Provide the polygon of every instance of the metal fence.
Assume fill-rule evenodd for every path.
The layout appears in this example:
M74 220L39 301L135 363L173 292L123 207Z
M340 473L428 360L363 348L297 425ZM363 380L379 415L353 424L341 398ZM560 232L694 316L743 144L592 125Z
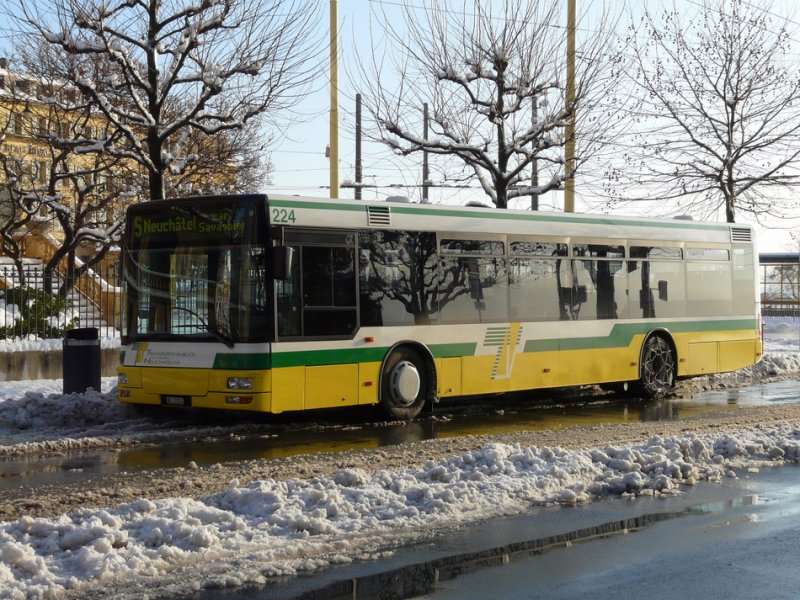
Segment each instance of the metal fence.
M760 279L761 291L760 289L762 315L777 317L800 317L800 255L792 253L776 254L761 254L760 259L761 275Z
M119 337L120 292L117 268L95 270L81 276L64 296L57 293L64 282L63 274L55 272L52 283L52 293L46 292L43 268L40 264L23 264L22 272L13 264L0 264L0 339L43 339L62 338L65 330L88 327L97 328L101 337Z

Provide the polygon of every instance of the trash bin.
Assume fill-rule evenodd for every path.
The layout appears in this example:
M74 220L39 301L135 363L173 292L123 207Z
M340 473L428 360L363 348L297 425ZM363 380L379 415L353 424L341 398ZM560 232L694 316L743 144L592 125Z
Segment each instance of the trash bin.
M77 328L66 332L63 342L63 355L62 359L63 373L63 393L82 393L91 387L97 391L101 391L101 359L99 333L98 328Z

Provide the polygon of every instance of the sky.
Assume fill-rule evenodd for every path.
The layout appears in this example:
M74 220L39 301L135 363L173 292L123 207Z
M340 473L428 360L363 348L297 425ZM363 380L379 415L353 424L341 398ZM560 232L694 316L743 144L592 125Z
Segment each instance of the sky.
M291 128L290 134L282 138L271 153L276 168L270 189L275 193L328 197L330 168L325 149L328 143L329 111L329 87L323 87L314 94L300 110L307 110L308 118ZM421 158L417 156L398 159L379 146L365 141L363 165L363 183L379 187L363 189L363 198L380 200L390 196L408 196L417 200L420 194L415 186L421 179ZM353 62L353 52L363 53L362 44L368 44L369 20L385 9L399 28L401 21L397 8L398 2L379 0L339 1L338 12L340 28L339 43L343 71ZM340 152L340 182L355 179L355 118L355 91L345 71L339 74ZM800 229L800 218L767 220L763 224L744 218L756 228L759 252L797 251L800 240L793 241L790 234ZM469 201L488 202L476 181L467 189L430 191L435 202L465 204ZM580 175L576 180L576 212L590 212L598 209L592 195L593 189L581 186ZM561 210L563 206L562 192L552 192L539 198L543 210ZM600 3L578 1L579 29L591 30L593 15L591 6L581 22L583 7ZM771 4L774 14L794 17L796 12L791 2L776 1ZM800 58L800 20L792 42ZM696 7L698 2L691 0L676 0L677 7ZM340 198L353 198L353 190L343 187L340 191ZM514 208L527 208L530 199L524 197ZM648 6L662 6L666 3L649 0ZM653 205L648 205L645 211L652 216ZM634 1L634 10L643 4ZM461 2L453 2L454 6L461 8Z
M274 168L271 185L262 190L267 192L329 198L330 162L326 155L329 137L330 92L326 73L319 78L310 94L287 117L281 130L271 130L273 138L269 147ZM398 0L339 0L338 8L340 62L339 75L339 178L342 185L340 198L353 198L354 190L345 186L355 179L355 91L352 82L357 57L369 54L371 20L384 13L399 27L401 22ZM392 196L419 197L419 183L421 179L421 157L417 155L401 159L392 155L383 147L365 140L363 151L363 183L369 187L363 190L363 198L382 200ZM760 252L796 251L798 242L792 242L790 233L800 228L800 217L789 219L773 219L761 224L748 220L756 227ZM468 189L458 188L431 190L433 202L464 204L470 201L488 201L475 181ZM599 210L592 189L582 182L579 176L576 180L576 212ZM788 16L798 22L798 31L790 41L796 49L793 54L800 56L800 24L791 0L779 0L771 4L773 13ZM578 0L579 30L590 31L595 8L600 2ZM552 192L539 198L542 210L561 210L563 201L561 192ZM329 34L328 1L318 0L321 7L319 27L321 37L326 40ZM0 53L10 54L10 38L0 33ZM676 0L676 7L696 8L700 0ZM0 14L0 32L10 31L6 16ZM518 200L515 208L528 208L529 198ZM648 7L663 6L663 2L648 0ZM452 1L453 10L461 10L461 2ZM653 205L647 205L646 214L653 215ZM635 209L625 207L625 212L636 214ZM633 2L634 9L643 5L639 2ZM619 27L626 24L624 18Z
M142 498L130 503L81 510L50 518L22 518L0 523L0 596L16 600L90 595L142 598L150 591L175 596L206 588L234 588L248 583L263 584L267 577L307 574L331 565L385 558L400 545L419 543L432 535L496 517L523 514L533 505L581 506L607 496L634 498L680 494L682 487L704 481L717 482L740 473L800 460L800 429L787 422L780 426L744 428L722 434L699 436L689 432L677 437L658 437L626 446L587 447L581 450L488 443L480 449L438 460L370 473L356 464L345 467L331 476L283 480L263 479L244 484L233 478L223 491L201 497ZM114 447L118 440L152 442L170 438L169 421L148 423L133 407L117 402L112 378L105 378L102 391L62 395L60 380L0 382L0 456L23 457L60 449ZM763 361L746 373L789 375L800 373L799 322L771 320ZM310 455L308 472L313 472L314 455ZM195 432L198 439L207 433L201 428Z

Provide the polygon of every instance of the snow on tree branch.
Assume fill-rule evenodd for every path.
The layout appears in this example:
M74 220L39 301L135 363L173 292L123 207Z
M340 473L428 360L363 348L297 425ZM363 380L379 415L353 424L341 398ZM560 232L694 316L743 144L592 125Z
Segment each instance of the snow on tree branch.
M126 143L105 146L105 151L137 161L148 172L150 198L164 197L165 173L188 163L191 152L181 154L188 129L208 135L245 128L249 122L280 123L280 110L292 106L309 88L323 64L322 37L316 28L320 15L319 3L309 0L79 0L42 0L34 4L21 0L12 0L11 15L28 38L39 38L67 55L82 57L75 69L61 74L94 104Z
M453 10L449 3L434 0L423 8L411 3L402 3L403 27L396 27L384 13L380 39L373 38L372 65L361 59L359 73L367 109L380 131L376 138L398 154L409 155L420 152L453 156L463 163L498 208L508 207L508 199L558 189L568 176L563 163L564 127L568 119L581 115L579 167L601 146L610 117L618 109L610 92L620 74L610 64L620 58L610 51L607 34L588 36L581 43L574 101L566 103L563 82L566 50L558 3L539 1L491 5L477 0L466 0L460 10ZM423 137L422 106L429 105L429 135ZM535 169L543 169L540 185L527 185ZM602 24L594 23L591 30L604 32Z

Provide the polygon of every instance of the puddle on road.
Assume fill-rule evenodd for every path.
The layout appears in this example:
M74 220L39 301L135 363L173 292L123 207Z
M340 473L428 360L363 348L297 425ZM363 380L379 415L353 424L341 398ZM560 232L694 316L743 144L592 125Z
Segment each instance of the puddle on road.
M26 485L40 485L72 481L123 471L177 467L185 467L194 461L198 466L253 459L279 459L301 454L326 453L357 449L367 449L430 439L509 433L536 430L554 430L586 425L681 419L733 406L749 406L800 402L797 380L791 380L747 387L695 393L694 397L644 402L637 400L583 398L578 400L543 393L466 403L455 401L441 402L432 413L411 423L395 424L365 422L375 414L343 413L332 417L315 415L329 420L286 425L277 425L266 416L258 416L264 431L245 435L196 439L180 442L48 457L24 457L0 463L0 490Z

